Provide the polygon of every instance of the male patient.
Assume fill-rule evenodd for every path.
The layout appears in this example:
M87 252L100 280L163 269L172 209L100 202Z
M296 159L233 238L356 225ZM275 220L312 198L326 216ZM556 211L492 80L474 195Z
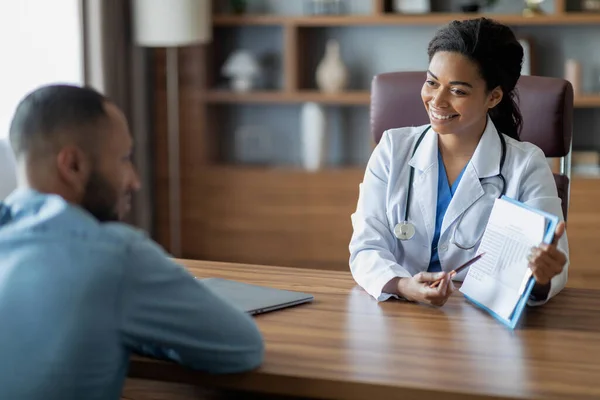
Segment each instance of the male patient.
M132 142L125 117L115 105L94 90L66 85L53 85L40 88L26 96L17 107L10 129L10 140L18 165L18 187L0 206L0 399L22 400L119 399L127 371L130 352L170 359L193 368L214 373L233 373L253 369L261 364L263 355L262 337L253 319L211 292L182 267L171 261L161 248L141 233L119 222L130 207L130 196L140 185L131 160Z

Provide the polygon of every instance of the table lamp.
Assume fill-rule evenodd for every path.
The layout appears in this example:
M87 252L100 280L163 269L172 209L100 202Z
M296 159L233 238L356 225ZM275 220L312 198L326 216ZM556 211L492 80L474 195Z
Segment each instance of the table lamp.
M212 40L211 10L211 0L132 0L133 34L135 44L143 47L166 48L166 80L167 102L169 197L170 245L170 253L177 258L181 255L181 222L180 163L178 81L178 47L207 43Z

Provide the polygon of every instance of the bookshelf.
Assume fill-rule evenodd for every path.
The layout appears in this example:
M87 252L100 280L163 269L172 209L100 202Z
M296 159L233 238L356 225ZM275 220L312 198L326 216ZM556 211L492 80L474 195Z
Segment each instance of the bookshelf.
M297 17L266 15L251 15L247 16L229 15L215 15L213 22L214 26L222 27L227 26L279 25L284 26L307 27L348 26L412 25L441 25L455 20L468 18L477 14L453 13L446 13L440 12L423 15L392 15L385 13L369 15L347 16L301 16ZM539 25L554 26L584 24L600 24L600 14L596 14L573 12L550 15L527 17L521 15L499 14L493 14L487 15L503 23L514 26L524 26Z
M324 104L343 105L368 105L370 102L370 93L367 91L347 91L343 93L335 94L325 94L315 90L278 91L264 92L257 92L241 94L233 93L229 91L219 90L216 90L207 92L205 101L212 104L225 103L235 104L236 103L292 103L290 104L309 102L315 102Z
M221 90L214 90L207 92L203 100L207 103L212 104L275 103L294 103L315 102L325 104L350 105L370 105L370 91L347 91L343 93L335 94L327 94L314 90L307 90L291 92L279 91L273 91L267 92L261 91L243 94L233 93L229 91ZM591 94L589 95L582 95L575 98L574 103L575 108L600 108L600 94L596 95Z
M578 12L570 0L546 0L552 11L537 17L525 17L519 13L468 14L452 12L435 12L424 15L405 15L392 13L390 0L373 0L363 13L334 16L310 16L299 13L250 12L245 15L232 15L223 10L223 2L215 2L213 45L180 50L180 81L183 211L182 241L184 257L238 262L332 269L347 269L348 253L347 248L351 233L350 215L354 210L365 163L372 148L368 132L369 82L374 73L395 69L394 59L386 65L381 60L403 35L412 34L421 49L437 27L453 20L486 15L510 25L520 35L530 36L539 41L534 54L548 75L561 76L564 59L568 57L569 43L560 43L563 31L571 32L571 40L582 31L589 46L600 32L600 14ZM293 137L298 136L299 108L306 102L325 104L341 121L337 141L352 139L354 144L341 146L339 160L316 172L303 171L295 162L256 165L237 160L232 155L236 128L244 124L273 126L272 137ZM583 263L600 257L600 250L584 244L591 243L596 219L595 206L600 200L600 180L575 177L573 184L569 231L574 263ZM168 220L166 132L164 81L164 53L158 49L153 55L156 115L156 237L160 243L168 244ZM227 56L239 46L277 56L274 82L247 93L234 93L220 75L220 70ZM315 68L323 53L326 37L340 38L344 49L353 48L349 63L360 64L364 70L342 94L325 94L318 90L314 81ZM598 118L600 93L587 92L575 99L576 113L584 126ZM590 131L578 136L583 146L600 148L600 135ZM295 157L296 141L283 147L281 159ZM405 69L416 69L426 58L421 55ZM545 55L554 46L562 46L555 55ZM583 47L580 54L593 54L592 47ZM293 2L278 0L282 8ZM371 39L377 39L377 46L369 46Z

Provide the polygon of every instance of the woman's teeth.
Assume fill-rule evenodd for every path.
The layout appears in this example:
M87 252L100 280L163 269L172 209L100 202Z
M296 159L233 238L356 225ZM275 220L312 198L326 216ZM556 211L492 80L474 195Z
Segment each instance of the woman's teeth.
M430 111L430 113L435 119L442 120L448 120L453 118L457 116L459 114L455 114L445 115L438 114L432 111Z

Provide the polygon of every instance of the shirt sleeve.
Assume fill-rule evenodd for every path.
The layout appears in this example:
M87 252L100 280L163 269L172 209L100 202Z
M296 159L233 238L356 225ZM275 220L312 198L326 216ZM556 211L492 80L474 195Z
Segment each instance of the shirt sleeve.
M539 209L559 217L559 221L563 221L562 202L558 194L555 181L551 170L546 160L544 153L538 148L536 148L529 160L520 184L520 201L535 208ZM569 258L569 251L567 233L566 230L558 243L557 248L566 255L567 261L561 273L552 278L551 283L550 290L546 299L529 299L528 304L532 306L541 305L545 303L561 291L565 286L568 278Z
M129 260L123 274L120 291L120 330L126 346L134 352L158 358L167 359L189 367L211 373L234 373L254 369L262 363L264 349L262 336L252 317L212 292L186 269L171 260L161 248L149 239L136 241L129 250Z
M411 277L410 272L397 263L393 250L396 245L396 238L388 225L387 212L387 201L388 183L391 155L391 149L389 133L385 132L381 140L374 150L367 165L363 181L359 187L359 196L356 210L351 217L353 232L349 246L350 254L350 268L355 281L377 300L382 302L393 296L382 291L385 285L392 279L396 277Z

